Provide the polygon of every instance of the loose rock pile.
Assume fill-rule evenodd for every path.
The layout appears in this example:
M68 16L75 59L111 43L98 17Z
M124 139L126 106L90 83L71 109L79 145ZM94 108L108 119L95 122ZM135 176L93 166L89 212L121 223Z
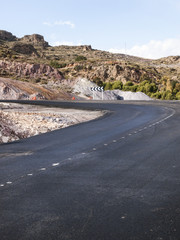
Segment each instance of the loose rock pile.
M44 133L58 129L63 128L82 122L91 120L102 115L102 113L97 111L90 112L90 111L75 110L71 109L49 108L44 108L35 106L25 105L23 106L19 104L0 104L0 143L6 143Z

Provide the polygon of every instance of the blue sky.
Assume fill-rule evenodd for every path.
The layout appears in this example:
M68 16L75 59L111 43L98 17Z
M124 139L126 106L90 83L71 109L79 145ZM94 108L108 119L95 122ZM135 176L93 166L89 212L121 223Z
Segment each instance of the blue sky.
M1 1L0 29L10 31L19 38L27 34L39 33L44 36L46 41L53 45L80 45L89 44L96 49L107 50L113 52L117 52L149 58L155 58L164 57L170 55L180 55L180 0L103 0L58 0L45 1L39 0L33 0L29 1L23 0L16 1L10 0L8 1Z

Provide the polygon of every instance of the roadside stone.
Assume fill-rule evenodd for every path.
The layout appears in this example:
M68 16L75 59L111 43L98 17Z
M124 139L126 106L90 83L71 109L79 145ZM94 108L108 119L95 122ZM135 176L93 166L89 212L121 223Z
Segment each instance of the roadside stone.
M77 123L91 120L102 115L102 113L98 111L91 111L93 112L88 111L68 109L52 108L46 108L34 106L26 105L22 105L14 104L4 105L0 103L0 143L5 143L24 138L30 137L51 131L58 129L67 127L71 125L77 124Z
M7 143L8 142L10 138L5 136L2 137L2 142L5 143Z

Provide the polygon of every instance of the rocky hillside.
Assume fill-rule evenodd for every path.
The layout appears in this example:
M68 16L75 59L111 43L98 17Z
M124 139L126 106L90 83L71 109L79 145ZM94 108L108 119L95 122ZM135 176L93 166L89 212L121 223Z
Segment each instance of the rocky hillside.
M28 99L32 100L45 99L49 100L58 99L70 100L73 96L62 89L54 88L47 88L46 86L42 86L37 84L33 84L28 82L24 82L7 78L4 78L0 77L0 99L19 99L28 100Z
M104 86L105 90L116 89L135 92L138 91L142 91L152 97L164 99L180 99L180 56L173 56L156 60L146 59L120 54L114 54L107 52L93 49L90 45L78 46L63 46L51 47L44 39L44 37L38 34L29 35L19 38L6 31L0 31L0 76L6 78L11 78L17 80L24 81L41 85L45 85L48 89L50 85L55 89L63 89L63 91L71 92L71 87L78 77L87 78L87 79L94 82L100 86Z

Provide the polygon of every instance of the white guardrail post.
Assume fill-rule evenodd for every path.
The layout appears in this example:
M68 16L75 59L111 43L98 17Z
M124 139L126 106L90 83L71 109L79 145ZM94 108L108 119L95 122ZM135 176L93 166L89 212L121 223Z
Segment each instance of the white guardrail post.
M91 87L90 89L93 93L93 101L94 99L94 92L97 91L102 92L102 101L103 99L103 94L104 90L103 87Z

